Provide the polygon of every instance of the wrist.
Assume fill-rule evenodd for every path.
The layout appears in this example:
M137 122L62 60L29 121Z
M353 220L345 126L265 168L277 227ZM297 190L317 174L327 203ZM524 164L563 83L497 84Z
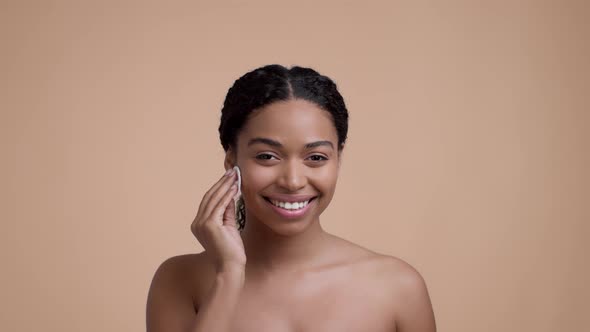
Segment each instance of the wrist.
M225 264L217 268L217 277L230 282L244 282L245 278L245 266L237 264Z

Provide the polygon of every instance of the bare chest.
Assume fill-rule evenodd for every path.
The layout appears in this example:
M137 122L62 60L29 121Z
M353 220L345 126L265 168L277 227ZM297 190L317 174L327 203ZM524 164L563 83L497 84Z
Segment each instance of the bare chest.
M233 331L240 332L309 332L316 331L329 332L333 331L344 332L364 332L368 331L381 332L390 332L395 331L391 301L380 286L359 280L343 277L309 281L286 280L262 287L253 285L245 287L240 298L237 311L233 319Z

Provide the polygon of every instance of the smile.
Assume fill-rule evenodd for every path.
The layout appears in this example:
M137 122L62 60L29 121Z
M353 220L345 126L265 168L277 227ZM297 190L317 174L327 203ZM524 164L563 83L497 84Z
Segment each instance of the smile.
M302 208L306 206L309 202L309 200L304 201L300 202L282 202L275 200L270 200L271 203L276 206L287 210L297 210Z
M285 218L297 218L303 216L309 209L316 197L311 198L303 201L295 202L285 202L272 199L265 197L263 198L269 203L274 211L280 215Z

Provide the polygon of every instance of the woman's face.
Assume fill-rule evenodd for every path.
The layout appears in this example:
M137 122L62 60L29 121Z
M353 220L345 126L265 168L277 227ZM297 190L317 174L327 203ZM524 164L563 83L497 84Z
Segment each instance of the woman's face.
M298 99L273 103L252 113L239 135L237 139L237 160L229 160L230 165L235 161L240 168L242 177L242 193L246 208L246 227L253 222L262 223L277 233L284 235L294 234L300 232L312 223L319 221L319 216L331 202L336 186L340 161L337 133L332 120L331 114L309 101Z

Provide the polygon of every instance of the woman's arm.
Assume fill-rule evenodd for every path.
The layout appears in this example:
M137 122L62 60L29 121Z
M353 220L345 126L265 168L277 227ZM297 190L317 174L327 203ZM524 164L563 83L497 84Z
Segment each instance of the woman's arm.
M243 287L245 278L245 273L243 269L239 268L234 268L217 274L212 288L199 309L196 318L190 328L189 332L203 332L207 331L216 332L230 332L231 324L238 302L240 293Z
M216 274L214 281L209 292L198 309L194 308L191 296L187 290L186 269L181 268L181 264L173 257L164 262L155 273L148 296L146 315L146 322L147 332L201 332L205 331L218 332L229 332L231 323L244 282L244 271L240 268L229 268ZM197 280L189 282L200 282Z
M436 332L435 320L432 306L425 282L421 275L415 269L409 268L400 279L399 292L400 296L399 301L399 311L397 315L396 324L397 332Z

